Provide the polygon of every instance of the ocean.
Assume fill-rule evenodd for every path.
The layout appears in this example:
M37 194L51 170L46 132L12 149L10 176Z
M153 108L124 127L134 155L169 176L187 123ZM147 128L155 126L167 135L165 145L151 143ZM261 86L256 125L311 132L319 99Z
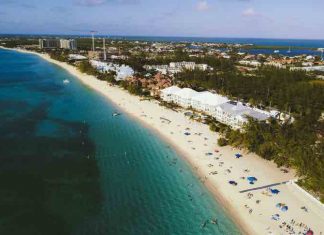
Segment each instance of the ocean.
M102 96L82 84L74 77L61 68L33 55L0 49L0 202L0 234L121 234L194 234L227 234L234 235L240 233L238 229L205 187L197 178L191 168L169 145L140 123L125 114L115 117L111 114L120 110ZM208 223L202 228L204 221L217 217L218 225Z

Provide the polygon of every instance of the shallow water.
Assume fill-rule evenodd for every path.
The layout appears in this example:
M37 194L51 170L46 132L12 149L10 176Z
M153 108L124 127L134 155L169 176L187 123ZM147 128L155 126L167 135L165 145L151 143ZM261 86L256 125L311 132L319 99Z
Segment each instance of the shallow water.
M197 179L187 164L162 140L133 119L124 114L115 118L111 114L117 109L103 97L83 85L75 78L60 68L45 61L34 55L22 54L12 51L0 50L0 201L0 234L182 234L239 234L238 230L211 195ZM201 224L210 218L217 218L219 225L208 223L202 229ZM70 79L70 84L63 84L63 79Z

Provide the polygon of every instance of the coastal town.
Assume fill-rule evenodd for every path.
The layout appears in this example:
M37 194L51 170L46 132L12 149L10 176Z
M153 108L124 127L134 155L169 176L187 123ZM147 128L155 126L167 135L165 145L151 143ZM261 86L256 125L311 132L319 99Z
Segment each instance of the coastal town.
M224 63L230 62L244 76L254 76L260 66L272 68L287 69L294 71L305 71L309 73L315 78L314 82L321 82L324 78L324 61L323 56L324 48L313 49L314 55L300 54L302 55L288 56L292 51L290 46L283 56L279 50L270 51L269 54L251 54L247 52L241 52L254 45L214 43L193 43L183 42L179 43L112 40L108 38L93 37L89 39L85 38L79 39L67 39L61 38L39 39L39 44L23 45L17 45L25 49L30 49L53 54L61 53L63 59L77 66L87 61L99 73L113 76L113 81L136 89L139 94L145 94L185 108L192 108L214 118L218 121L235 129L239 129L248 121L248 117L261 121L266 121L273 118L283 122L294 122L294 117L290 115L290 110L279 110L274 107L248 103L234 97L226 97L226 95L217 93L214 89L200 91L200 86L198 92L191 87L187 87L176 79L178 74L188 71L200 71L206 74L213 72L214 68L206 63L195 63L196 58L204 59L212 57L218 59ZM163 58L167 61L168 56L174 53L184 53L189 59L194 57L194 61L173 61L164 64L156 58ZM149 64L135 64L130 61L130 57L139 55L144 56ZM82 42L81 46L77 46L77 40ZM157 61L162 64L155 65L153 61ZM3 41L1 45L7 45ZM221 70L215 73L222 73Z
M179 143L176 147L183 153L196 171L199 178L215 194L217 199L231 205L223 206L231 214L237 214L240 228L248 234L322 234L323 197L322 176L311 175L308 171L318 174L323 163L322 154L324 113L321 106L323 100L315 104L311 100L307 100L308 108L302 107L300 103L279 103L277 95L291 97L287 90L275 92L279 77L284 77L282 83L288 86L294 83L293 79L311 84L305 95L311 92L319 98L322 90L324 75L323 47L308 49L312 54L291 55L300 48L270 48L267 53L251 53L256 45L244 44L181 42L163 42L135 41L92 36L83 38L32 38L23 40L12 38L0 38L0 45L36 54L67 69L86 84L104 94L123 110L149 125L172 143ZM310 170L288 157L296 152L281 152L282 146L275 148L279 141L284 142L285 137L296 135L293 131L300 127L299 123L315 127L304 132L315 134L311 155L318 155L317 161ZM249 92L252 83L257 88L262 86L262 91ZM208 223L215 224L215 220L202 221L202 228ZM264 81L273 79L274 83L267 86ZM317 114L316 119L311 119L307 114ZM292 149L304 140L294 142ZM249 220L254 220L253 226L247 225ZM246 86L246 90L240 89L238 85ZM304 91L298 86L297 92ZM275 136L274 132L283 133ZM291 133L285 133L288 128Z

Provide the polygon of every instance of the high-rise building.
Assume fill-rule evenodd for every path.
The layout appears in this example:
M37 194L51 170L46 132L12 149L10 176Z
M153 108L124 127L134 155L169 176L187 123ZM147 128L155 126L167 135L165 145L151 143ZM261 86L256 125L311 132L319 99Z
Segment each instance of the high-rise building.
M42 49L49 49L60 48L64 49L75 50L77 49L77 45L75 40L73 39L39 39L39 47Z
M77 45L75 40L73 39L60 39L60 48L64 49L75 50L77 49Z
M41 49L45 49L58 48L60 47L60 41L57 39L39 39L39 45Z

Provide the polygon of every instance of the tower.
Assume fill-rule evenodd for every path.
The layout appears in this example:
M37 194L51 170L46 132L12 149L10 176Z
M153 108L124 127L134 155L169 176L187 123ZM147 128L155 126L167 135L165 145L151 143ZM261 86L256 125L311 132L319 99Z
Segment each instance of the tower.
M105 62L107 58L106 53L105 39L105 37L103 37L103 52L104 60Z
M97 31L92 31L90 32L92 36L92 50L94 53L95 49L94 40L94 35L96 32Z

